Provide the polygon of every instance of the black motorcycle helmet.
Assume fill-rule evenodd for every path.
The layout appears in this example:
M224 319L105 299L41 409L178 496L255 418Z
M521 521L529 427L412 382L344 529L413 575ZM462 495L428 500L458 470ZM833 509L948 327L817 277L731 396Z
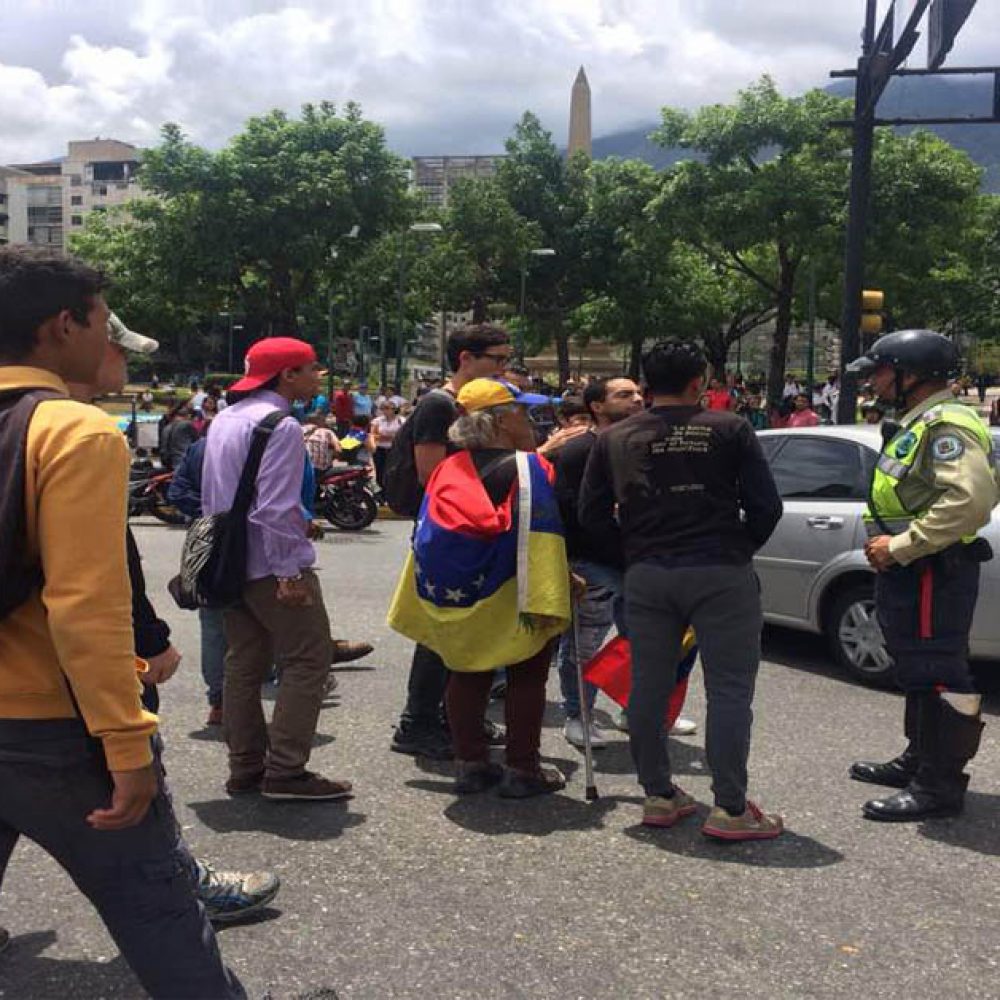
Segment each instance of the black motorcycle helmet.
M884 335L877 340L866 353L847 365L846 372L866 376L878 368L887 365L893 368L896 376L895 381L896 402L905 405L906 392L902 389L902 378L907 373L917 375L918 381L909 391L928 381L944 381L958 373L960 366L960 356L955 344L942 334L929 330L903 330Z

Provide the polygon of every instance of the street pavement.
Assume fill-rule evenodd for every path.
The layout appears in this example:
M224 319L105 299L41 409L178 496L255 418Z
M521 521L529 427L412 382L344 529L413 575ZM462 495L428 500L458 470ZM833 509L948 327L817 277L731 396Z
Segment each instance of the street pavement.
M152 596L186 655L179 674L163 689L162 721L169 775L183 828L194 852L221 867L274 869L284 881L281 893L260 921L221 930L221 948L252 996L282 1000L302 994L367 1000L418 998L449 1000L704 998L981 997L1000 995L1000 863L1000 700L993 694L964 819L885 827L861 820L860 805L875 789L849 781L845 771L855 755L888 756L900 750L901 697L860 687L838 673L819 638L769 631L757 691L751 792L765 808L784 812L789 832L773 843L719 845L698 830L711 799L702 736L671 741L679 782L702 803L699 815L670 830L645 830L624 735L597 756L598 802L585 802L582 757L563 741L554 673L543 741L544 755L571 776L565 793L546 799L507 803L490 794L458 800L451 794L448 765L423 764L387 751L405 683L410 646L384 625L384 612L406 549L408 525L382 521L361 535L332 534L320 544L321 575L336 635L375 643L375 655L339 671L338 695L322 713L313 764L322 773L355 781L357 796L347 804L281 804L224 795L225 747L203 725L206 709L199 675L197 617L175 609L164 588L177 563L183 532L144 521L136 531ZM144 995L92 911L61 870L33 845L16 849L0 901L0 924L10 927L14 943L0 959L0 998L130 998ZM703 722L703 690L696 674L686 712Z

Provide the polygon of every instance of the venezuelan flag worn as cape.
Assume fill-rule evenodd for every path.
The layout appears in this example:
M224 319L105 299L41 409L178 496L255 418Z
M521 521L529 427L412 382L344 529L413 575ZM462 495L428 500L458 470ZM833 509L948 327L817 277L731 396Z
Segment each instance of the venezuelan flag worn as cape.
M553 470L545 460L532 453L516 452L517 479L506 499L496 508L487 494L468 451L445 458L431 476L419 514L412 547L389 610L388 624L395 630L437 652L451 670L475 672L516 664L536 654L554 637L565 631L570 621L569 578L563 531L553 487Z

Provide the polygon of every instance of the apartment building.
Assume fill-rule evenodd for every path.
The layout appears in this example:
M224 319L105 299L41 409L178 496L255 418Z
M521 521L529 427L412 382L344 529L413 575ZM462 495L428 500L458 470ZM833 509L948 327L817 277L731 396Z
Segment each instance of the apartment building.
M494 176L500 163L506 157L503 155L468 155L464 156L421 156L412 158L412 185L423 194L429 204L438 207L447 207L449 190L457 180L465 178L482 179Z
M0 242L29 243L64 250L67 235L81 228L87 215L93 211L103 211L138 197L140 193L137 176L141 152L136 146L116 140L98 138L93 140L70 141L67 156L48 161L0 167Z

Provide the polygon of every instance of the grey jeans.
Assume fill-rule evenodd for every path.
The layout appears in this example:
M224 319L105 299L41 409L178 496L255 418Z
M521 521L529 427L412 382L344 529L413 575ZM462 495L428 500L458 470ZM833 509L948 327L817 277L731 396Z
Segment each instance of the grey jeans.
M675 680L683 632L690 624L695 628L702 661L707 698L706 749L716 804L734 813L745 810L754 687L759 664L762 615L758 580L750 565L667 568L643 563L630 566L625 579L626 614L633 661L632 687L628 710L631 749L639 780L647 795L662 794L672 786L672 772L662 723Z
M78 720L61 720L0 720L0 880L19 836L25 836L51 855L65 870L98 911L120 951L148 993L157 1000L199 1000L211 997L220 1000L245 1000L246 995L237 978L223 965L214 933L195 892L194 863L182 840L160 768L161 790L143 820L136 826L114 831L97 831L85 821L92 810L109 806L113 787L100 742L90 737Z

